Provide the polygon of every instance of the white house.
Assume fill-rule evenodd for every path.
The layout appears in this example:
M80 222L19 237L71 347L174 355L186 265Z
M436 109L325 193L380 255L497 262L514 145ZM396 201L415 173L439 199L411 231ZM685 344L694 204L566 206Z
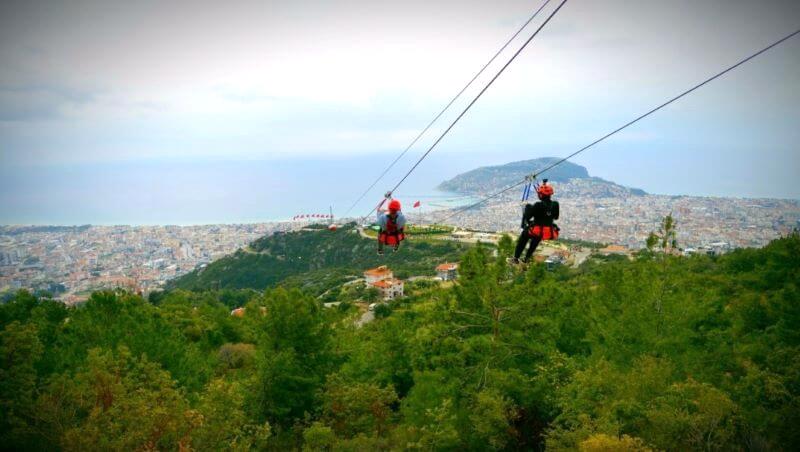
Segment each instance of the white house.
M401 280L394 278L393 272L386 266L381 266L376 268L365 271L364 276L366 284L379 290L384 300L389 300L404 296L404 284Z
M402 297L404 296L404 282L398 279L387 279L385 280L377 281L371 284L371 286L377 288L380 292L384 300L390 300Z
M440 279L444 281L455 280L457 277L458 263L445 263L437 266L436 269L437 275Z

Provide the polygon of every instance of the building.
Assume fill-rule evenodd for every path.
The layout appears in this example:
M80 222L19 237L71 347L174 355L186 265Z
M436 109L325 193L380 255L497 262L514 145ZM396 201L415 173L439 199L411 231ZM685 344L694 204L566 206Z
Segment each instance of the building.
M725 242L714 242L709 245L711 250L714 255L720 255L728 252L732 249L729 244Z
M381 266L376 268L365 271L364 276L367 286L372 286L379 290L384 300L389 300L404 296L404 284L401 280L394 278L393 272L386 266Z
M402 297L404 296L404 282L398 279L387 279L385 280L377 281L371 284L371 286L377 288L380 292L384 300L390 300Z
M696 253L706 254L712 256L725 254L731 250L730 245L725 242L715 242L710 244L699 247L695 252ZM684 254L688 254L685 251Z
M445 263L437 266L436 268L437 276L444 281L456 280L457 276L458 264L456 263Z
M621 255L626 255L629 251L627 247L619 245L609 245L602 249L598 250L599 253L606 256L614 254Z
M456 240L464 240L468 239L472 237L472 233L471 233L467 231L455 231L451 233L451 238L452 238Z
M546 258L544 261L545 267L546 265L547 270L553 270L559 266L563 265L564 261L560 256L556 255L552 255L552 256Z
M394 278L393 273L386 265L371 269L364 272L365 281L367 285L371 285L376 282Z

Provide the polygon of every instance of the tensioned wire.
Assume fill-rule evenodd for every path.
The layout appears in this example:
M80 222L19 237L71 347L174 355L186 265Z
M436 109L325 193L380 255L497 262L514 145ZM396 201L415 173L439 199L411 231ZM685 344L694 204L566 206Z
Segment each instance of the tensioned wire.
M663 103L594 141L578 150L540 170L536 171L517 183L508 186L499 191L463 208L459 208L451 214L438 221L443 222L451 218L460 213L478 206L536 178L546 172L623 130L691 93L702 87L775 47L797 35L800 34L800 28L792 33L778 40L732 65L718 73L710 77Z
M482 89L464 109L452 122L437 139L409 170L397 184L390 191L385 194L388 199L412 173L433 150L466 113L510 65L528 45L541 31L559 11L568 0L562 0L561 2L525 42L520 47ZM382 200L375 209L379 208L385 200ZM362 219L371 214L367 213Z
M350 213L355 206L371 191L394 166L417 142L433 125L455 102L496 59L519 35L538 15L551 0L545 0L542 4L514 34L510 37L467 83L444 107L424 128L398 156L387 167L345 212L345 216Z

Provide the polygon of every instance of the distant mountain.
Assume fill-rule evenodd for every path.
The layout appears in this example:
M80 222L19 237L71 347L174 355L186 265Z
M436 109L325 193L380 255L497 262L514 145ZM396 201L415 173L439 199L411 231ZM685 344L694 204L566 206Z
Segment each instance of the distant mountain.
M483 194L499 190L507 186L518 182L531 173L545 168L561 159L554 157L546 157L537 159L513 162L497 166L482 167L459 175L440 184L438 188L445 191L474 194ZM560 192L563 196L589 194L596 196L614 197L619 196L638 196L646 194L643 190L625 187L600 178L591 177L585 167L566 161L550 170L543 176L554 182L562 184Z

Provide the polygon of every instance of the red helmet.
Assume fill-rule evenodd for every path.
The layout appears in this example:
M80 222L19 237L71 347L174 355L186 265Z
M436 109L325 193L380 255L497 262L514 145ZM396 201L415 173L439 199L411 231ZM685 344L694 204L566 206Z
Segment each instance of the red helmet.
M398 200L394 199L393 199L389 202L388 207L389 211L393 211L392 212L401 210L401 204Z
M543 183L542 185L538 187L537 192L538 196L551 196L554 194L554 190L552 186L546 183Z

